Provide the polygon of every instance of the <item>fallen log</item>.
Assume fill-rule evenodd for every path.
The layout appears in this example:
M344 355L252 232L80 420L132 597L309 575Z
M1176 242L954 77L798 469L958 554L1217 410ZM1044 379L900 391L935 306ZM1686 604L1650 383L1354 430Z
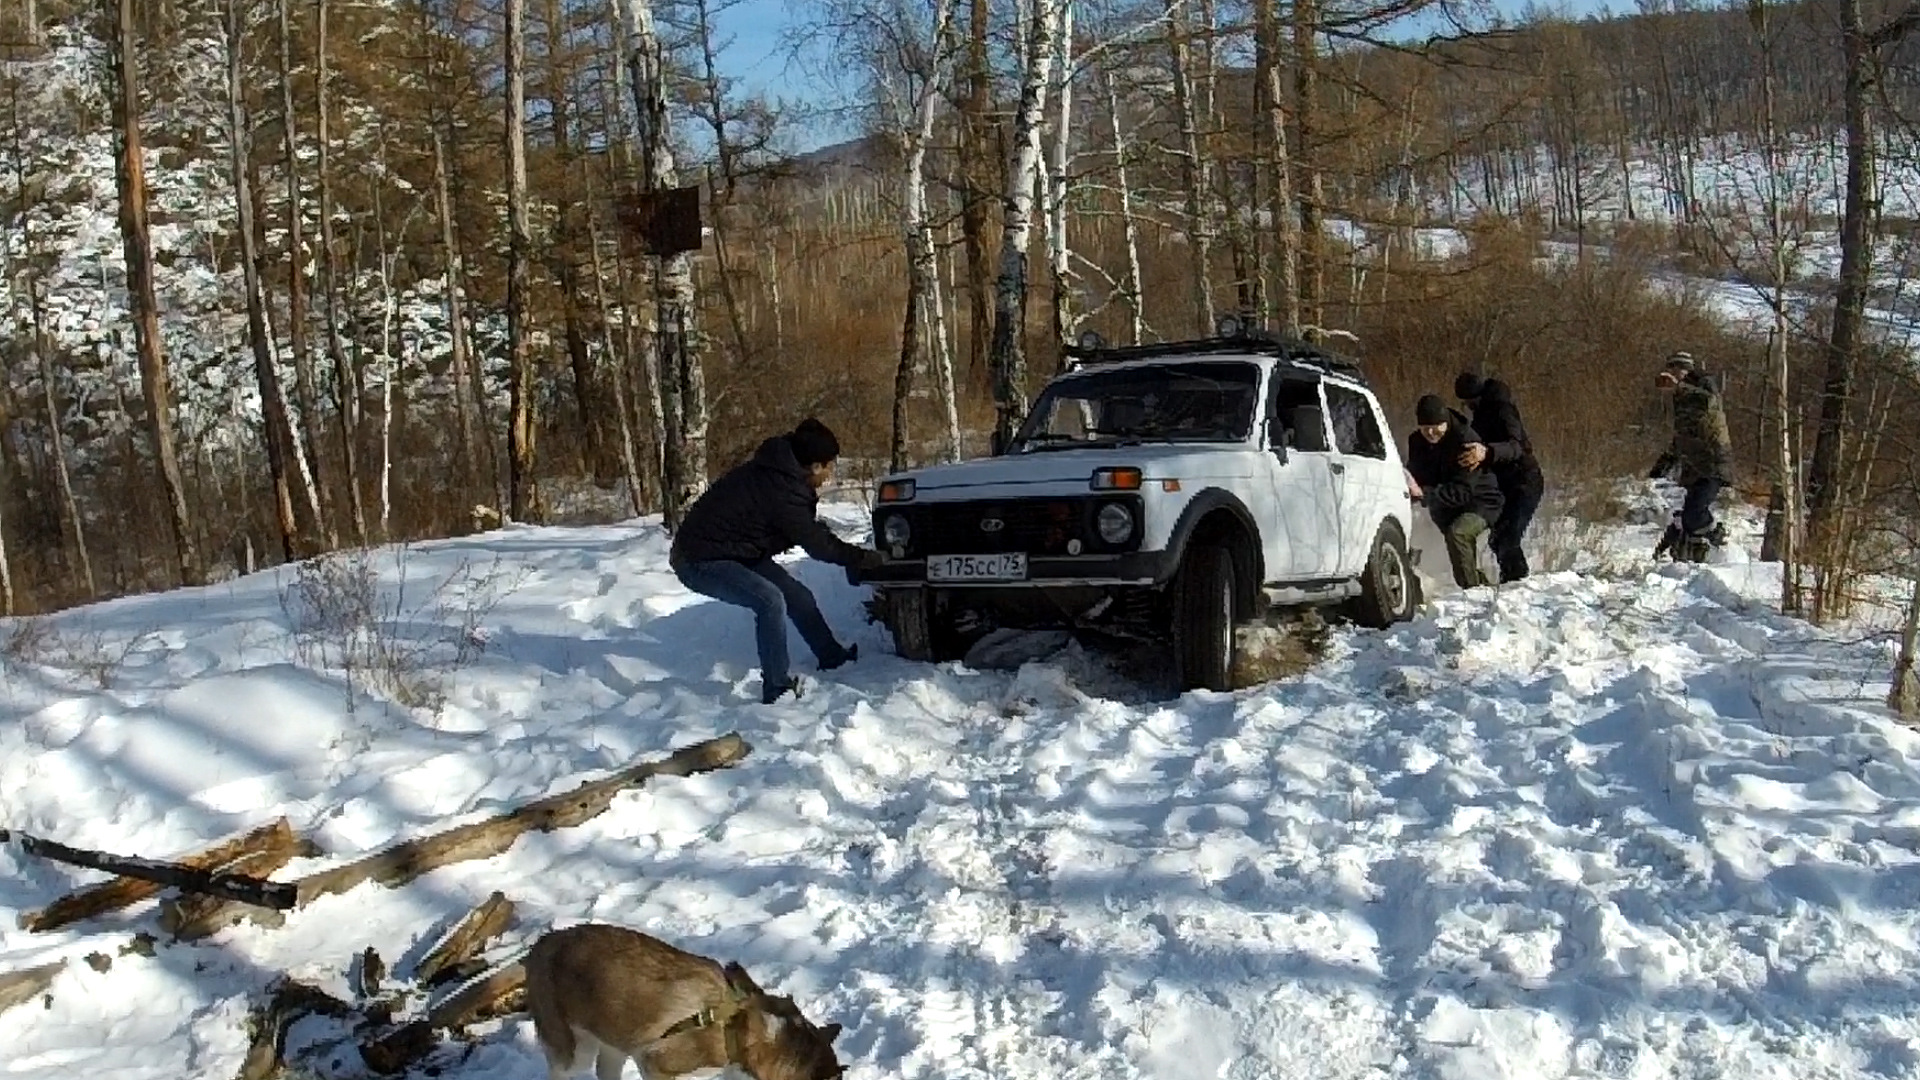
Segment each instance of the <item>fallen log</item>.
M32 999L46 991L55 978L66 965L67 961L63 960L0 975L0 1013Z
M519 1010L526 972L517 957L469 980L428 1010L426 1017L410 1021L361 1045L362 1058L374 1071L389 1075L401 1072L430 1052L438 1042L438 1033Z
M309 1015L343 1017L352 1014L351 1006L314 986L282 976L271 988L266 1002L253 1008L249 1014L250 1046L235 1080L264 1080L281 1075L288 1064L284 1059L287 1031L299 1020Z
M104 871L153 883L216 896L224 899L277 910L291 909L299 896L292 884L275 882L242 874L201 869L161 860L145 859L74 847L22 833L12 833L11 838L27 853L55 861Z
M345 892L369 880L390 887L406 883L434 869L459 862L490 857L508 850L525 831L547 831L576 826L603 813L618 794L655 776L689 776L732 766L750 754L751 747L739 734L729 734L685 747L662 759L639 763L613 774L483 820L392 845L353 862L317 872L282 887L295 893L290 907L303 908L322 896ZM255 918L259 908L278 908L276 904L256 904L245 898L232 898L236 903L215 907L177 938L184 941L241 918Z
M484 901L473 909L437 944L429 951L416 968L415 979L422 985L427 986L472 974L470 965L474 957L489 941L509 928L514 915L514 903L496 890Z
M233 905L217 897L190 893L161 900L158 922L162 930L175 936L176 940L205 937L234 922ZM229 871L263 878L285 866L303 848L295 846L261 851L242 856L227 867ZM283 918L278 911L270 913L276 923Z
M122 908L159 894L167 886L153 880L124 875L65 896L38 910L21 913L17 925L30 932L45 932ZM243 870L249 873L263 873L255 867L236 867L234 861L256 853L285 851L287 855L264 873L276 869L290 859L298 844L287 818L282 817L237 837L174 860L172 865L194 870Z

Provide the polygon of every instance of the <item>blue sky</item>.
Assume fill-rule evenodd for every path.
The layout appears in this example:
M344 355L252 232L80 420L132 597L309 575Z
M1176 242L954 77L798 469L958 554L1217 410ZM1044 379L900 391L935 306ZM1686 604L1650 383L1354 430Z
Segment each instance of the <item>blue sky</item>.
M802 66L793 62L791 55L801 19L795 12L797 0L740 0L716 18L721 36L732 38L720 56L726 73L740 80L743 89L767 91L813 103L826 103L830 95ZM1538 0L1535 6L1552 8L1577 18L1606 11L1632 11L1632 0ZM847 131L830 122L816 121L798 149L808 149L847 137ZM1518 17L1525 0L1494 0L1494 9L1507 17Z

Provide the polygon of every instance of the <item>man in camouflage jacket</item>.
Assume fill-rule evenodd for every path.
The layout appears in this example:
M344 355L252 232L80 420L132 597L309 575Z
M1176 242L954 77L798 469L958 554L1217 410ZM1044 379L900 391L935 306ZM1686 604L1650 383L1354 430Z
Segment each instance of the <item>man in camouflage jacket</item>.
M1677 557L1699 562L1705 558L1709 547L1725 544L1725 527L1714 519L1713 504L1731 480L1731 442L1718 379L1701 372L1689 352L1677 352L1670 356L1656 380L1657 387L1672 393L1673 439L1650 473L1650 478L1667 477L1684 488L1686 493L1678 524L1678 534L1662 540L1662 549L1673 549Z

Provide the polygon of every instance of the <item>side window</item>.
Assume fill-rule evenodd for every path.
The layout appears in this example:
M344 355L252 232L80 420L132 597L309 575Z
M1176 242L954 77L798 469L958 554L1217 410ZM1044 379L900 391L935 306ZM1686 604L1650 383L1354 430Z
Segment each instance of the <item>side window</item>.
M1293 426L1295 419L1294 410L1301 406L1310 406L1317 410L1321 407L1318 380L1306 378L1277 376L1272 380L1268 411L1269 446L1293 448L1302 444ZM1325 442L1324 431L1319 441Z
M1385 459L1387 454L1384 438L1373 409L1365 395L1353 389L1333 383L1325 383L1335 447L1343 454Z

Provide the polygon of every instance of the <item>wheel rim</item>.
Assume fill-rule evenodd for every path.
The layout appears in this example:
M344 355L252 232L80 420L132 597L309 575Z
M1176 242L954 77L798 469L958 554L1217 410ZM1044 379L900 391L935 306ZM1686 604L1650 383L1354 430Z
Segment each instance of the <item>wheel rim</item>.
M1387 601L1388 610L1396 614L1404 613L1408 603L1409 593L1405 563L1396 547L1390 544L1382 546L1379 580L1383 596Z

